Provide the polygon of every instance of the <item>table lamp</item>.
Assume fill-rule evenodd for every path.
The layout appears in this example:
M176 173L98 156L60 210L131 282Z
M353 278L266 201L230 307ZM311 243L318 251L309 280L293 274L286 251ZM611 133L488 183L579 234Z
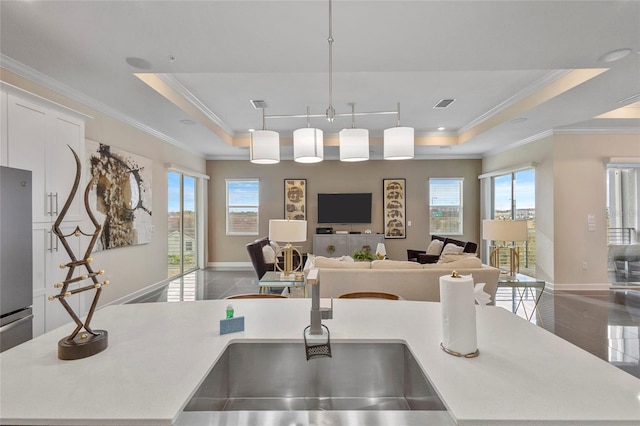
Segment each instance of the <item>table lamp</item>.
M483 220L483 239L495 242L490 247L489 261L491 266L499 268L500 262L499 256L502 249L508 250L510 267L509 270L509 275L514 276L516 272L519 272L519 249L517 245L506 246L507 241L515 242L527 240L528 229L526 220ZM502 244L495 244L500 240Z
M294 275L295 271L301 267L302 261L302 255L298 249L294 248L291 244L293 242L301 242L306 241L307 231L307 221L305 220L274 219L269 221L269 239L278 242L286 243L276 255L277 258L281 251L284 259L283 268L281 268L278 262L275 263L277 269L281 271L281 278L289 278ZM296 268L293 267L293 251L298 253L300 261Z
M378 260L382 260L386 258L386 248L384 244L385 243L378 243L376 249L376 256Z

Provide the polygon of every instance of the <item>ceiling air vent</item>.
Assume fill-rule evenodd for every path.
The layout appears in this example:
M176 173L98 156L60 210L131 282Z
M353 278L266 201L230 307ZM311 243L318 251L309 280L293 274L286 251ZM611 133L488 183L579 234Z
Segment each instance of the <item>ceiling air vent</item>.
M446 108L456 100L454 99L442 99L432 108L437 109Z
M255 109L262 109L267 108L267 104L265 100L250 100L251 103Z

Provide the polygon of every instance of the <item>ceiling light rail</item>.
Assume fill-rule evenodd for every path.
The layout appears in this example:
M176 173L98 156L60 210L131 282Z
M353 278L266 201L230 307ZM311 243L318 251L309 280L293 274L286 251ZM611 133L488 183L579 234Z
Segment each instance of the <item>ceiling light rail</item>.
M328 0L329 17L328 24L328 86L329 104L324 115L317 114L311 115L307 106L307 114L266 115L265 110L267 103L263 100L251 100L251 104L256 108L262 109L263 130L251 132L250 149L250 162L260 164L272 164L280 162L279 145L279 133L266 130L266 119L291 118L307 118L307 127L293 131L293 149L295 162L314 163L324 160L324 146L322 129L310 127L310 119L321 117L326 118L328 122L333 123L336 117L351 116L352 127L339 131L340 161L364 161L369 159L369 130L355 127L355 117L369 115L384 115L397 114L396 127L385 129L383 141L384 159L395 160L414 158L414 128L400 126L400 103L398 103L396 111L355 112L355 104L350 102L351 110L350 114L345 113L337 114L333 105L333 95L332 72L333 65L332 48L334 42L332 30L332 1Z

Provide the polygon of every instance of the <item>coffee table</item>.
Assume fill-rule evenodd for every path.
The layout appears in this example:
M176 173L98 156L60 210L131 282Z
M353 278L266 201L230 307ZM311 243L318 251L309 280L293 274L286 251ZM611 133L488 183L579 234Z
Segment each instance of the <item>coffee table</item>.
M271 288L283 288L293 287L295 288L300 287L305 288L305 281L304 276L297 275L293 277L283 278L281 277L281 273L278 271L267 271L259 281L260 292L264 293L268 292ZM306 288L304 294L306 298Z

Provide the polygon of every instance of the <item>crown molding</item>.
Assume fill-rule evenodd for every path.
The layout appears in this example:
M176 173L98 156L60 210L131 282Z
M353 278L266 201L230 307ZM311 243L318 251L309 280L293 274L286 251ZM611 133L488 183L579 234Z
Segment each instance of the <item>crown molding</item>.
M70 87L65 84L27 66L5 55L0 53L0 61L1 67L70 99L78 102L90 108L107 115L162 140L188 152L202 157L203 153L197 151L185 144L157 130L150 127L115 109L77 90Z
M518 141L507 146L502 147L492 150L485 152L482 158L486 158L501 153L506 152L521 146L540 140L555 134L555 131L551 129Z
M601 127L596 128L563 128L554 130L554 134L564 135L565 134L640 134L640 127L630 128L632 127L623 128Z
M157 76L165 83L174 90L209 119L225 132L233 137L235 136L234 130L222 120L181 83L172 74L158 73Z
M565 69L561 70L555 70L548 73L531 84L496 106L470 122L458 130L458 135L461 135L487 120L494 116L511 107L520 101L533 94L572 71Z

